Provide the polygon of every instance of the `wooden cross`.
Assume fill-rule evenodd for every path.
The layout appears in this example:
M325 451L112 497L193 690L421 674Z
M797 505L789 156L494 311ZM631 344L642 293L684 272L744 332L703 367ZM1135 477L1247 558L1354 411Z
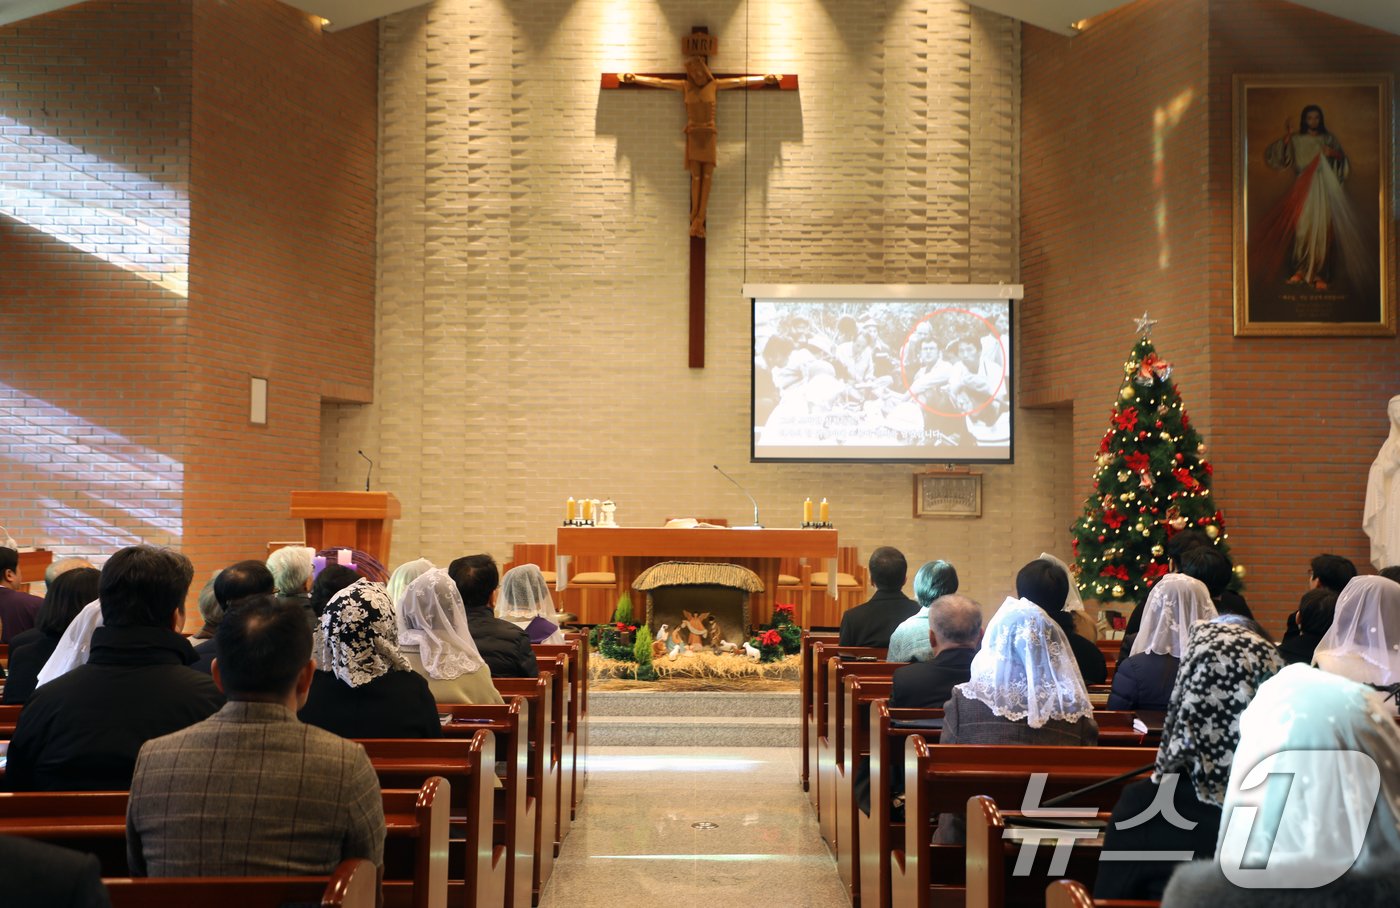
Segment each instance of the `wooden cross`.
M682 50L686 57L686 71L681 73L602 73L601 84L602 89L656 88L683 91L687 118L686 133L686 167L691 173L689 304L689 367L703 369L705 334L705 221L712 176L717 160L716 96L718 91L733 89L797 90L797 75L711 73L706 62L717 50L717 41L705 27L695 27L690 35L682 40Z

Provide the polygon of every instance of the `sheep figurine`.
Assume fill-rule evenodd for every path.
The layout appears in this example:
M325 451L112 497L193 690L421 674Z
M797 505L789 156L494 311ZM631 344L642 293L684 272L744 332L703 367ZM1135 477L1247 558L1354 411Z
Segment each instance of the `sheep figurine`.
M749 661L754 662L760 661L761 653L759 649L755 647L749 642L745 642L743 645L744 652Z

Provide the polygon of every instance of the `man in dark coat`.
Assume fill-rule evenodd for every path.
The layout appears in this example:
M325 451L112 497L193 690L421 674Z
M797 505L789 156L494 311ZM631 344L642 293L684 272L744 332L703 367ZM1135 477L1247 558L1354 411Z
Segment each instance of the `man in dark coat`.
M499 569L490 555L480 554L458 558L449 565L448 572L463 598L469 630L493 678L535 678L540 674L527 632L510 622L497 618L492 607L499 583Z
M885 545L874 550L869 560L869 576L877 590L868 601L849 610L842 617L839 640L840 646L854 646L887 648L892 634L899 624L916 613L920 607L916 601L904 595L902 590L907 578L907 560L899 550Z
M147 740L176 731L208 717L221 707L223 698L211 678L187 668L196 658L192 646L177 631L184 623L184 602L194 571L187 557L168 550L140 544L118 551L103 566L99 588L103 625L94 631L87 663L37 688L21 713L8 752L6 782L12 790L128 790L138 751Z
M953 686L969 681L971 662L979 647L982 634L981 608L975 601L960 595L947 595L934 600L929 609L929 636L934 655L930 661L912 663L894 671L890 706L894 708L942 708L951 695Z
M212 590L217 607L217 617L206 614L206 630L212 633L216 631L220 622L239 601L253 597L272 594L275 588L273 575L264 562L253 560L239 562L224 569L214 578ZM211 637L193 647L199 659L190 667L205 674L210 674L212 664L217 654L215 638Z

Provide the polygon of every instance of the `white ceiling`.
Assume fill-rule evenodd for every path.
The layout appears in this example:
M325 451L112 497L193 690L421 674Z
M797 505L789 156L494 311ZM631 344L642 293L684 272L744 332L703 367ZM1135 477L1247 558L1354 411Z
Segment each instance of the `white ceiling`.
M1077 33L1071 25L1127 4L1120 0L968 0L972 4L1063 35L1071 36ZM327 30L336 31L420 5L431 0L284 0L290 5L311 14L330 20ZM1295 0L1298 4L1335 16L1395 34L1400 34L1400 0ZM73 0L0 0L0 26L45 13L73 4Z

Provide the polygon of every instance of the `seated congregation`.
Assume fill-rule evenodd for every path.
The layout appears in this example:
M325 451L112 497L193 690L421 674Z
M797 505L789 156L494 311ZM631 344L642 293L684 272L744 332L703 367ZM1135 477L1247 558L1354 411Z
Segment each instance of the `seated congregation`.
M443 570L420 558L397 569L386 587L358 562L327 564L306 546L281 547L266 561L241 561L212 576L198 599L205 626L192 640L181 635L194 567L183 554L138 544L113 553L99 571L81 560L57 564L26 627L12 639L3 702L22 705L9 728L2 787L13 793L0 810L0 876L6 905L109 905L102 879L110 880L115 904L143 903L127 877L297 877L316 887L363 883L358 861L384 884L385 904L468 904L525 906L537 898L581 794L581 692L587 664L582 638L566 633L534 566L510 570L503 579L490 555L465 555ZM55 842L91 852L91 858L53 846Z
M837 639L809 633L804 639L804 780L850 896L866 905L1045 904L1047 883L1069 875L1087 884L1080 899L1159 901L1168 906L1390 904L1400 897L1400 809L1395 768L1400 762L1396 693L1400 688L1400 586L1395 569L1361 577L1346 558L1321 554L1310 564L1310 584L1277 644L1228 585L1232 565L1205 535L1186 530L1172 538L1170 572L1159 578L1131 617L1116 665L1085 616L1072 574L1064 563L1044 554L1017 572L1015 590L985 623L978 604L959 594L956 568L944 561L927 561L913 576L914 601L902 596L906 560L896 549L878 548L871 556L872 600L847 612ZM1054 874L1044 870L1057 821L1033 817L1032 781L1039 774L1042 808L1068 804L1088 811L1089 820L1060 821L1076 856ZM1038 862L1012 871L1028 826ZM1265 861L1282 888L1259 883ZM1278 775L1254 768L1279 760Z

